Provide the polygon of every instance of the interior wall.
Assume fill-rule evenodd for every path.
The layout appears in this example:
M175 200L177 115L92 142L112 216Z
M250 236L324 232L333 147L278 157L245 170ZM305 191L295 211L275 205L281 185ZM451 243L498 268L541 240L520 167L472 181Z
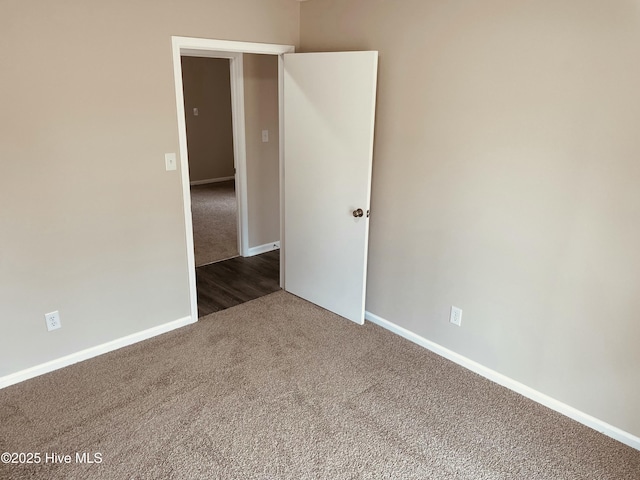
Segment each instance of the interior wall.
M250 248L280 241L279 166L279 147L278 56L272 55L243 54L244 72L245 110L248 198L249 244ZM268 142L262 142L262 130L268 130Z
M234 176L234 161L230 74L229 60L217 58L182 57L182 70L187 140L189 155L189 177L192 182L217 179ZM198 108L198 116L194 112L194 108Z
M172 35L297 45L299 36L299 3L291 0L158 0L154 2L90 2L82 0L33 1L5 0L0 17L0 55L4 63L0 93L0 152L2 163L0 191L0 377L122 337L189 316L190 306L186 244L180 170L165 172L164 153L179 151L172 57ZM43 314L59 309L62 329L47 333Z
M523 0L443 1L427 0L313 0L301 6L301 50L380 50L378 101L374 163L367 310L569 405L640 437L640 378L637 373L640 331L640 187L640 89L640 7L629 0ZM451 304L463 308L462 328L448 323Z

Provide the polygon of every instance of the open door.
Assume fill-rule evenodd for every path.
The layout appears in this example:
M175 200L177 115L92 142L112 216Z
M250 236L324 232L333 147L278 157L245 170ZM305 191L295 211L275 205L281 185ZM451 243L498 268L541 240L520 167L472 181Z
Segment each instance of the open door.
M364 322L370 199L378 52L339 52L325 53L284 54L284 192L285 290L360 324Z

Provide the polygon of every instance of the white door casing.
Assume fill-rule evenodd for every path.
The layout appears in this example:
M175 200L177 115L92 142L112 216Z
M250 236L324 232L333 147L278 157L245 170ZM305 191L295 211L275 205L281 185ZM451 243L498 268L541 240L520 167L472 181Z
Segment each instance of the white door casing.
M268 44L173 36L172 43L174 77L180 158L180 164L183 205L190 302L190 315L192 323L198 320L197 301L197 293L190 193L187 144L181 62L181 55L218 58L229 58L231 66L232 102L233 119L234 153L236 169L236 185L238 202L240 254L246 256L248 249L248 237L246 163L243 88L242 53L277 55L280 59L282 54L295 51L295 47L288 45ZM282 177L282 116L280 113L280 149L281 179ZM279 84L282 84L282 61L279 59ZM280 89L280 112L282 112L282 97ZM283 271L284 256L281 256L281 271ZM281 246L284 244L281 233Z
M334 52L326 53L284 54L284 192L285 290L360 324L364 322L370 200L378 52ZM363 217L354 217L353 211L363 210Z

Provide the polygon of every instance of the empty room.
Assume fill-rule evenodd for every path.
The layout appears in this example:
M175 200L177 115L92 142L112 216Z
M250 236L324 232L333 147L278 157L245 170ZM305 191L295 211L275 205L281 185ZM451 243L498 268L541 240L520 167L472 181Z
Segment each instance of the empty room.
M0 1L0 52L3 59L0 98L0 479L314 478L481 479L640 479L640 295L640 135L640 4L634 0L203 0L139 2ZM236 248L220 256L247 260L278 251L277 287L258 298L201 316L196 270L209 262L200 256L191 188L233 178L237 213ZM183 69L184 58L226 59L231 96L234 171L196 173L197 154L188 141L189 122L203 118L208 107L189 101ZM261 60L271 64L270 97L262 92ZM213 300L224 295L224 284L208 293Z

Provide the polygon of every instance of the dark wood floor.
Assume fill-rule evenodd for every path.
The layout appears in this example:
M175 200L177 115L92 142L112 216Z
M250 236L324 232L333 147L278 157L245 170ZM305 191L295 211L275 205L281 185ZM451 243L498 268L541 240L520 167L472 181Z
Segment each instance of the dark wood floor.
M200 317L234 306L279 290L279 266L280 258L278 249L273 251L251 257L238 257L207 265L196 268L196 276L198 303L198 316Z

